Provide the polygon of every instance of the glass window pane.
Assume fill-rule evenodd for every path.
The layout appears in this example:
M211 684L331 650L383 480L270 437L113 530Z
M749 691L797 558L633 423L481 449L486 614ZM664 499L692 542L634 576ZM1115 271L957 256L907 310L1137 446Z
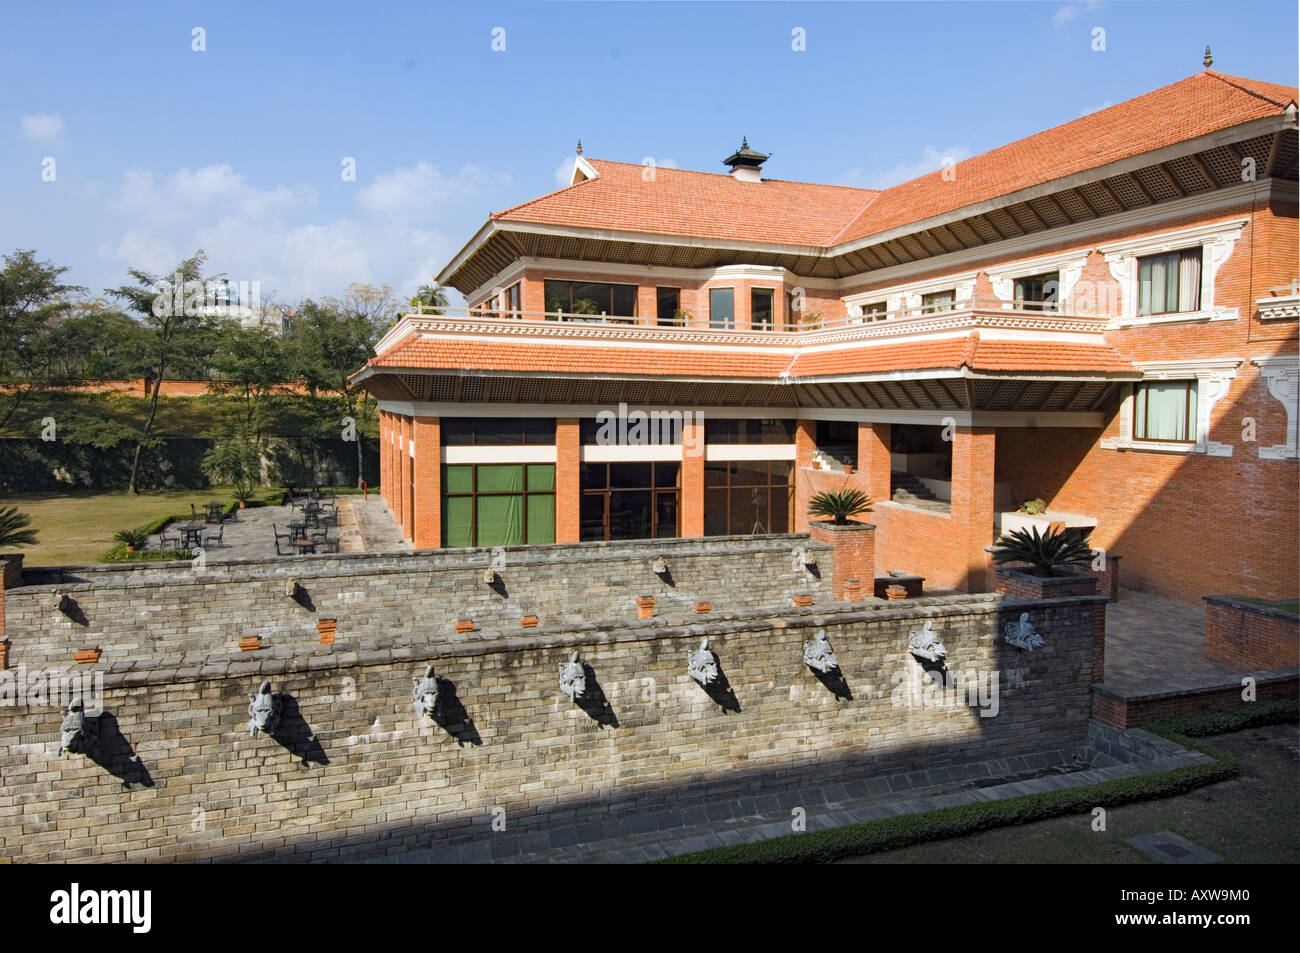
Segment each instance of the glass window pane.
M522 490L522 465L514 464L504 465L481 465L477 466L478 493L516 493ZM488 545L481 542L479 545Z
M556 438L556 427L555 418L523 418L523 439L525 444L532 445L554 445Z
M527 466L527 489L531 491L544 490L555 490L555 466L551 464L533 464Z
M773 291L769 289L751 289L751 326L757 329L771 329L773 320Z
M736 442L737 425L738 421L730 419L717 419L706 417L705 422L705 437L706 443L732 443Z
M612 314L612 285L597 283L575 283L573 287L573 295L574 305L576 313ZM590 302L589 311L587 305L578 308L579 302Z
M770 461L771 482L775 484L790 484L794 464L790 461Z
M766 487L732 488L730 495L731 512L730 517L731 535L745 535L770 532L767 509L768 491Z
M656 288L657 310L657 319L660 324L670 324L674 323L675 316L680 306L680 288Z
M713 489L706 489L704 501L704 535L728 535L727 505L728 497L728 491L723 487Z
M582 540L605 540L604 518L606 494L584 494L581 499L580 534Z
M603 463L583 463L580 469L580 489L586 490L602 489L608 487L607 464Z
M706 486L724 486L728 483L727 476L728 466L726 462L720 462L716 461L710 462L706 461L704 466Z
M443 418L440 423L440 436L442 444L452 446L473 444L473 420L469 418Z
M473 491L473 466L467 465L463 466L444 466L443 474L444 493L468 493Z
M610 463L610 488L649 488L651 484L651 463Z
M636 285L615 285L612 290L613 306L611 314L622 316L635 316L637 312L637 304L638 290Z
M793 496L793 488L787 488L773 487L770 494L770 533L785 533L791 531L789 518Z
M710 327L717 329L729 329L734 327L734 291L730 288L714 288L709 291L710 299Z
M678 486L680 464L675 462L668 463L655 463L654 468L654 474L655 486L659 488Z
M652 524L651 495L649 491L612 491L609 496L609 539L646 539L652 537Z
M469 497L453 497L443 499L443 545L449 547L466 547L473 546L473 499Z
M549 312L570 312L571 298L571 283L566 281L548 281L544 282L545 309Z
M768 465L766 461L736 461L731 463L731 481L733 486L766 486L768 482Z
M522 495L481 495L476 497L477 535L476 545L482 547L517 545L524 543Z
M656 514L655 537L660 538L676 537L678 533L678 522L679 496L676 491L655 493Z
M555 543L555 498L553 494L530 494L527 499L527 543L532 544Z

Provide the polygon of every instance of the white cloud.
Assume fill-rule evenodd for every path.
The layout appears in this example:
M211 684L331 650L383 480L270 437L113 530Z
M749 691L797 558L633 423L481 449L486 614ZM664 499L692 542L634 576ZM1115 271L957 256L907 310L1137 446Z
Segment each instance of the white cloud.
M940 150L931 145L925 145L920 156L915 162L900 161L891 168L884 170L866 170L855 168L840 177L839 184L863 188L882 189L910 180L942 168L946 161L959 162L971 156L971 151L967 146L956 145Z
M428 162L381 172L369 184L347 195L355 210L319 219L319 196L311 187L279 185L265 189L251 184L230 165L218 164L161 176L147 170L128 170L104 206L118 226L127 228L118 238L99 243L98 257L123 269L130 267L163 274L198 247L205 250L210 272L224 273L233 281L259 281L263 301L285 302L340 293L348 282L388 282L404 297L413 294L417 286L431 281L435 272L460 247L457 238L427 227L428 220L439 218L447 204L500 177L473 165L446 176Z
M64 121L60 114L31 114L22 116L20 122L23 136L28 139L38 141L53 140L64 130Z
M1098 8L1099 4L1096 0L1082 0L1082 2L1073 2L1065 3L1056 10L1053 16L1053 27L1061 28L1071 21L1076 19L1085 13L1090 12Z

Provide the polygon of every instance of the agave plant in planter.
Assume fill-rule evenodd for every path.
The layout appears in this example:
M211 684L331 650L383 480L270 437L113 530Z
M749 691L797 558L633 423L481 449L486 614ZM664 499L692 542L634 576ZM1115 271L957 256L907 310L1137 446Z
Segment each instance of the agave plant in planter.
M1041 533L1036 526L1028 530L1019 529L1003 536L995 544L992 552L994 561L999 564L1011 562L1032 564L1034 575L1045 576L1065 575L1071 567L1086 565L1092 561L1093 553L1085 538L1073 532L1055 532Z
M144 546L148 538L148 533L144 529L137 528L121 530L114 534L115 541L124 545L127 552L134 552Z
M830 517L834 525L848 525L850 517L873 511L874 503L865 492L855 489L842 489L835 491L823 491L812 496L809 505L809 516Z

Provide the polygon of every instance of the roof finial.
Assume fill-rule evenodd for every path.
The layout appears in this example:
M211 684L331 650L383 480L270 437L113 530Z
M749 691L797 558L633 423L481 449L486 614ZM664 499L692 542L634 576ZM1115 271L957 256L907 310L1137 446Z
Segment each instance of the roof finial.
M742 148L748 148L747 136L742 136Z
M580 138L577 141L577 146L576 151L577 155L582 156L583 152L582 144Z
M1213 63L1213 59L1210 46L1207 44L1205 51L1203 62L1203 66L1208 69Z

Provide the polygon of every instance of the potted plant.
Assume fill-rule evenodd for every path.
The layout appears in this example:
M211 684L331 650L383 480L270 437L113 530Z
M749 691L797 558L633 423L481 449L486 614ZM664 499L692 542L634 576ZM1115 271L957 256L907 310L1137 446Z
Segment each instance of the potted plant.
M1031 515L1041 515L1045 513L1047 508L1045 501L1040 498L1034 498L1020 503L1018 507L1018 511Z
M874 503L865 492L857 489L843 489L835 491L823 491L812 496L809 505L809 516L830 517L830 522L837 526L849 525L850 517L873 511Z
M1029 530L1019 529L1001 537L991 550L995 563L1026 563L1031 566L1033 575L1048 577L1067 575L1072 567L1090 564L1094 553L1083 536L1072 532L1049 532L1043 535L1036 526Z
M148 538L147 532L139 528L121 530L114 534L114 539L125 546L126 552L134 552L144 546Z

